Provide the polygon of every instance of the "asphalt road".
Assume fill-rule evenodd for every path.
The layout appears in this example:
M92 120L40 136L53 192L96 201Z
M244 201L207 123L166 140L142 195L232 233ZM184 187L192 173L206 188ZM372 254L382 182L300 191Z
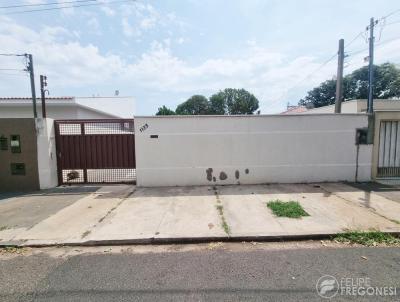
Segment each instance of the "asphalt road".
M359 278L370 278L371 286L399 286L397 297L370 297L371 301L400 301L400 248L341 248L239 249L222 249L159 252L156 248L148 247L149 251L140 253L130 252L108 253L102 252L79 254L70 256L54 255L44 253L20 256L0 257L0 301L177 301L241 301L245 300L274 301L329 301L318 297L316 289L316 281L322 276L328 274L334 276L339 280L344 277ZM365 297L343 296L338 295L330 301L351 300L365 301Z

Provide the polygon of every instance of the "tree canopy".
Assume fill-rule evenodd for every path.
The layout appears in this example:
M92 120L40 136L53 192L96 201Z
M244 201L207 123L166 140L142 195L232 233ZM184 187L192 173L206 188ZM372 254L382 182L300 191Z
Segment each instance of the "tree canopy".
M208 114L208 101L206 97L202 95L193 95L193 96L183 103L177 106L176 111L175 111L177 115L204 115Z
M377 66L373 65L374 75L374 86L373 97L386 99L389 98L396 98L400 97L400 69L393 64L389 63L385 63ZM352 99L364 99L368 98L368 67L365 66L354 71L350 74L345 76L343 80L343 95L344 101ZM303 105L309 107L319 107L334 104L335 100L336 86L336 80L327 80L307 93L305 97L299 101L299 105Z
M176 113L172 110L168 108L164 105L161 107L159 107L157 112L156 115L175 115Z
M169 115L173 114L182 115L226 115L249 114L253 114L259 107L259 101L254 95L244 89L240 89L226 88L213 95L208 99L202 95L194 95L183 103L177 106L175 112L164 106L160 107L155 115Z

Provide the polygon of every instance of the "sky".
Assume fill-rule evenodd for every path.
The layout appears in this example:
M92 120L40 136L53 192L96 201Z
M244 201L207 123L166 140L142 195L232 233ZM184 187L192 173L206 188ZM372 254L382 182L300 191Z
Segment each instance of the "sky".
M173 109L194 94L202 94L207 97L225 88L244 88L258 97L262 114L278 113L284 111L288 103L295 104L311 89L323 81L334 78L336 73L338 40L342 37L345 41L345 74L367 64L364 59L369 54L365 29L371 17L380 20L375 29L375 60L377 64L387 62L400 63L400 2L396 0L371 1L367 0L301 0L144 0L130 1L98 0L98 5L14 14L18 11L52 7L65 7L73 4L60 4L53 6L29 6L21 8L0 8L0 53L33 54L37 91L40 73L47 75L50 96L113 96L117 89L120 96L134 96L135 103L131 111L111 103L106 107L108 112L125 117L135 115L153 115L162 104ZM24 57L0 57L0 96L30 96L29 76L23 70L25 66ZM34 0L16 1L0 0L0 6L35 4L46 4L58 0ZM74 4L94 4L93 0Z

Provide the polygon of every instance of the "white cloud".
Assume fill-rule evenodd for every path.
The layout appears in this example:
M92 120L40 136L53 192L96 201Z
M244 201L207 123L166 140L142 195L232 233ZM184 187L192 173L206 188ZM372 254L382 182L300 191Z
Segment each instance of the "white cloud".
M24 2L23 0L24 4L29 4L27 5L34 4L42 4L46 2L45 0L24 0Z
M147 18L144 18L140 21L139 25L141 29L146 30L153 28L156 24L157 22L157 18L155 16L151 16Z
M101 35L102 33L99 21L98 20L96 17L92 17L87 20L88 29L89 27L90 31L97 35Z
M184 94L188 96L199 92L207 95L227 87L246 88L259 98L262 112L275 112L284 108L282 102L294 95L293 91L300 91L304 93L318 83L331 77L336 71L336 61L334 60L303 81L304 76L313 72L320 66L321 61L311 56L303 56L295 58L288 57L284 54L250 43L241 55L230 57L225 56L209 58L199 63L194 64L174 55L170 48L171 40L154 41L148 51L128 62L120 56L111 54L102 54L95 45L79 43L75 34L62 27L49 28L45 27L37 31L18 24L10 18L0 17L0 42L3 52L22 53L28 52L33 54L37 74L44 73L48 75L53 87L71 87L71 95L74 87L100 87L111 80L120 87L131 87L134 82L134 90L149 91L167 94ZM380 45L377 55L377 62L395 57L400 58L398 51L400 40L396 40ZM20 83L16 80L10 87L10 82L0 82L0 91L9 91L12 86L14 92ZM354 57L348 72L358 67L358 58ZM134 30L126 23L127 34L135 35Z
M71 4L66 4L62 2L67 2L64 0L57 0L58 4L59 2L58 7L62 9L60 9L61 13L67 16L70 16L74 14L75 12L75 10L72 6L71 8Z
M155 27L159 21L160 18L158 13L151 5L147 5L140 3L135 3L135 6L124 6L125 9L122 12L123 17L121 22L123 34L128 37L141 37L142 33L147 31Z
M111 9L110 7L106 6L102 5L104 6L100 6L100 10L104 12L104 14L108 16L109 17L111 17L115 15L116 14L115 10Z
M120 72L124 64L119 56L111 55L101 55L97 47L90 44L84 46L77 42L72 40L73 34L61 27L55 28L51 28L45 27L41 30L36 32L26 27L17 24L9 18L0 17L0 42L3 46L2 51L16 53L32 53L34 57L35 68L37 74L44 73L48 74L52 79L54 85L86 85L90 83L96 83L109 79L116 73ZM0 89L6 89L0 82Z
M122 22L121 22L123 33L128 37L137 36L135 37L141 36L146 33L152 30L161 28L167 31L171 32L171 26L183 31L186 25L183 21L179 20L174 13L170 13L162 14L149 4L139 3L141 2L135 2L134 5L127 6L127 5L121 7Z
M128 18L124 17L121 22L123 34L128 37L140 37L142 33L140 30L139 30L133 25L128 21Z

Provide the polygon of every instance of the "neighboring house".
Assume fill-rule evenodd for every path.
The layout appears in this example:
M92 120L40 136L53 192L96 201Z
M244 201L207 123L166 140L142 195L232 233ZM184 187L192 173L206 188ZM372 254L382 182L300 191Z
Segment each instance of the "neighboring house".
M351 100L343 102L341 108L341 113L361 113L367 111L367 99L359 99L357 100ZM373 101L374 111L400 111L400 100L376 99ZM298 113L305 114L331 113L334 113L335 105L331 105L315 108L309 109L299 112L295 111L285 112L285 114L294 114Z
M281 113L282 114L293 114L302 113L308 110L307 109L307 108L303 106L289 105L287 105L287 110Z
M400 99L376 99L373 101L374 115L373 131L372 158L372 166L371 179L381 179L385 180L400 179L400 154L399 150L400 142ZM360 116L367 111L367 99L344 101L341 106L341 113L348 114L361 113ZM325 118L330 118L335 109L335 104L332 105L309 109L305 111L289 110L285 111L284 114L290 114L294 115L298 114L304 116L308 114L312 115L327 114ZM339 116L340 114L334 115Z
M122 117L98 109L92 108L96 105L90 106L83 105L82 102L88 101L92 104L108 102L114 102L119 105L121 101L126 103L129 102L133 103L133 98L129 97L93 97L87 98L65 97L46 97L46 109L47 117L55 119L105 119L120 118ZM29 118L33 117L33 111L32 98L2 97L4 98L0 98L0 118ZM38 117L42 117L41 99L37 97L37 111Z

